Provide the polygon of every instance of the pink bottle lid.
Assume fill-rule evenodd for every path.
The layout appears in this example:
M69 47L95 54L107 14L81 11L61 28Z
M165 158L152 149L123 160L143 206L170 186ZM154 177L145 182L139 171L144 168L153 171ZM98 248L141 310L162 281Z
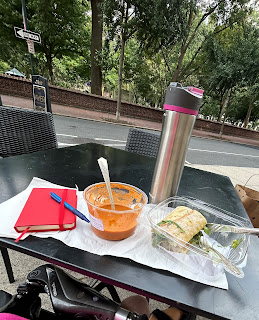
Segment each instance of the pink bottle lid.
M198 95L203 96L204 90L194 87L188 87L188 90L193 93Z
M190 86L188 87L182 87L181 83L172 82L167 89L165 97L164 106L164 110L169 110L187 114L197 116L202 100L204 90Z

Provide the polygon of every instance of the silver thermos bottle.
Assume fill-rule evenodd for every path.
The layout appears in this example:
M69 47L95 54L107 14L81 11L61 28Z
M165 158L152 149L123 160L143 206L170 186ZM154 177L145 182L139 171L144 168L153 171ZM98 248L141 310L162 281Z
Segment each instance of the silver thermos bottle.
M164 111L165 109L159 148L155 167L150 194L150 203L158 203L168 198L177 194L178 189L183 170L189 142L202 99L203 90L192 87L184 87L179 83L171 83L167 89L165 98Z

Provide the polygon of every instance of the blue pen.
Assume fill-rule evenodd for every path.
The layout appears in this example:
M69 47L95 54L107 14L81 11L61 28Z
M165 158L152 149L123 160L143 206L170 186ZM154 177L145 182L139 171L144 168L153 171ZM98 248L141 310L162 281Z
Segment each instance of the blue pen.
M81 219L89 223L90 221L79 211L70 205L69 203L65 202L64 203L64 207L71 211L71 212L77 216ZM58 195L53 192L50 192L50 194L51 198L58 202L59 203L61 203L61 199Z

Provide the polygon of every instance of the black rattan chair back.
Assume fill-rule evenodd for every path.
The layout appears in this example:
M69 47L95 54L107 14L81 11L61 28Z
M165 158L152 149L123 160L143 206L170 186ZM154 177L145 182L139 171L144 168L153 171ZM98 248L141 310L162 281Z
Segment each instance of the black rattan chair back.
M57 140L52 113L29 110L3 106L0 106L0 156L5 157L30 153L37 151L49 149L57 148ZM8 252L6 248L0 247L8 277L10 283L14 282L14 276Z
M52 113L46 112L29 110L3 106L0 106L0 156L5 157L30 153L37 151L57 148L57 140Z
M135 153L147 156L156 158L159 146L160 139L160 135L155 134L143 131L135 128L131 128L129 131L125 150L129 152Z

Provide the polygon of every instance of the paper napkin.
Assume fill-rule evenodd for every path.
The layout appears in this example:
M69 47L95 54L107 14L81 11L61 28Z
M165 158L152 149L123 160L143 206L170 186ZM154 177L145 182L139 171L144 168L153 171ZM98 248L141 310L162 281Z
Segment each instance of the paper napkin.
M199 257L195 256L185 255L177 256L177 254L170 255L164 254L152 246L151 235L151 229L145 216L153 205L146 205L139 220L138 225L134 234L128 238L120 241L110 241L99 238L93 232L90 225L77 217L77 226L74 230L64 231L56 231L36 233L25 234L23 239L30 235L42 238L51 237L60 240L69 246L78 248L99 255L107 255L128 258L133 260L141 264L157 269L166 270L186 278L208 285L224 289L228 289L228 284L226 276L222 268L214 269L209 263L201 273L199 268L195 269L191 267L191 264L197 265ZM0 204L0 213L1 217L0 234L1 237L17 238L19 234L15 231L13 227L30 193L33 188L63 188L66 186L60 186L38 178L33 178L30 184L25 190L14 197ZM89 215L86 203L83 198L83 192L78 191L78 204L77 209L87 216Z

